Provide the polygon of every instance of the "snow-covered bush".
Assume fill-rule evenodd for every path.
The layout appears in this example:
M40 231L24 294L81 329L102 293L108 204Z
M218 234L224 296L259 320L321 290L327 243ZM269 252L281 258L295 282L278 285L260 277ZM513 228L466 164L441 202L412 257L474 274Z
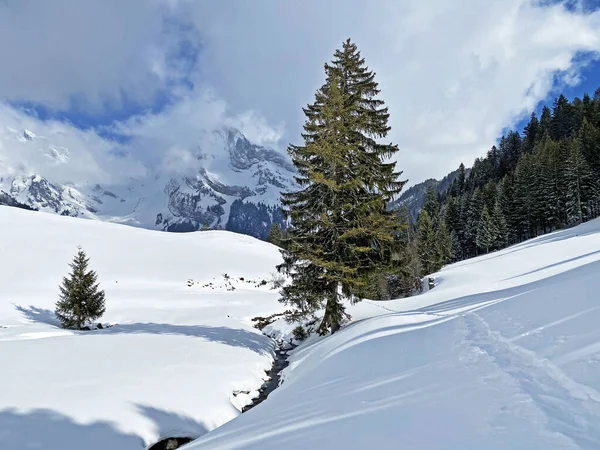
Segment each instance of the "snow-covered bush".
M302 325L298 325L293 331L294 340L301 341L305 340L308 336L308 335L306 331Z
M284 275L278 272L271 272L271 277L270 284L272 285L272 289L280 289L285 284L286 278Z

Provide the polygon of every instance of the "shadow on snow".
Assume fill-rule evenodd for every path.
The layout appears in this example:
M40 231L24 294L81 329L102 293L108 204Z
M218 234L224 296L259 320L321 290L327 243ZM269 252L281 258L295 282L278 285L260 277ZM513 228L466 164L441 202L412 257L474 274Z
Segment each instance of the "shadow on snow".
M102 330L84 331L78 332L85 335L130 334L177 335L202 338L208 341L215 342L235 347L245 348L260 354L267 353L269 339L257 333L245 330L226 327L217 327L198 325L181 325L150 323L128 323L126 324L118 324ZM19 305L14 306L24 317L33 322L46 324L60 328L60 324L52 311L31 306L27 307Z
M87 450L142 450L153 443L144 443L143 439L137 435L120 431L115 424L107 421L101 421L85 424L75 422L72 418L53 410L41 409L23 412L12 409L0 410L0 449L21 449L34 448L40 450L79 450L83 448ZM154 423L158 430L161 439L178 435L182 433L188 436L197 438L208 432L205 426L191 418L143 405L136 405L139 412Z
M20 305L14 305L17 310L27 319L33 322L42 323L53 326L60 327L60 321L56 317L54 312L46 309L38 308L34 306L25 307Z

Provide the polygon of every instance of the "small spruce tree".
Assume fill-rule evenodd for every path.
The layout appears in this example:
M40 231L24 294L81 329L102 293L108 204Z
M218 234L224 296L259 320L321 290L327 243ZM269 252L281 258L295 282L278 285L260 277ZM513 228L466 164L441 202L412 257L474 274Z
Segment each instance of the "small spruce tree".
M55 314L64 328L75 329L81 329L87 323L101 317L105 311L105 292L99 289L96 272L92 270L88 270L89 259L80 246L78 252L70 266L73 270L68 277L64 277L60 290L60 298L56 305Z
M282 241L282 233L279 224L275 222L272 226L267 238L268 242L276 246L281 247Z

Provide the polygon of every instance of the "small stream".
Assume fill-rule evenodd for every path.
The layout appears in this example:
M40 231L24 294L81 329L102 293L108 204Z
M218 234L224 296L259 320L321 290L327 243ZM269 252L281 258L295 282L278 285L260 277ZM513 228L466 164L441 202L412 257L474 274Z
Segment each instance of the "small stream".
M168 438L162 440L148 448L148 450L175 450L180 447L194 440L193 438L185 437L174 437Z
M281 375L281 371L286 368L289 364L288 360L289 352L295 348L295 346L291 346L286 349L282 348L282 344L278 344L275 354L275 359L271 369L267 373L268 379L259 390L259 395L253 399L251 403L242 408L242 413L246 412L264 401L275 389L279 387Z
M251 403L242 408L242 413L246 412L264 401L273 391L279 387L281 376L281 371L286 368L289 364L288 360L289 352L297 346L287 343L281 342L276 345L275 357L271 369L267 372L268 378L259 390L259 395L253 399ZM162 440L149 447L148 450L175 450L195 439L188 437L171 437Z

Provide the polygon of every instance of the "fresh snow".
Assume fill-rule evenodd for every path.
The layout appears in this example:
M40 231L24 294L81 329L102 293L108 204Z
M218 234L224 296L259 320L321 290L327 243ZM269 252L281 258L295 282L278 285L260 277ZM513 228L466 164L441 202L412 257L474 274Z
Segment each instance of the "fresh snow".
M0 206L0 358L0 449L127 450L142 449L166 436L199 436L236 417L260 387L273 360L274 343L252 327L250 318L282 311L277 292L256 282L269 279L281 257L276 247L249 237L221 231L174 234L33 212ZM106 313L101 322L115 325L104 330L77 332L61 329L52 315L62 277L66 275L78 245L84 248L106 294Z
M416 297L385 302L364 301L348 308L353 322L328 338L312 337L293 351L279 387L264 402L240 416L238 411L255 393L272 361L273 343L250 326L250 317L281 311L276 292L256 285L255 280L269 277L280 257L276 248L248 237L222 232L169 234L0 207L0 225L4 232L0 247L0 352L4 369L0 372L0 449L141 449L168 435L202 436L185 450L298 448L329 449L598 449L600 444L600 220L541 237L507 249L449 266L434 275L437 287ZM107 313L103 321L116 324L110 329L75 333L57 328L50 311L57 297L57 287L78 244L83 245L107 292ZM280 339L289 339L293 327L280 319L265 329Z
M365 301L348 309L354 322L333 336L323 339L313 338L295 350L283 375L284 382L265 402L190 445L188 449L271 449L294 448L329 449L504 449L600 449L600 224L599 220L548 235L484 256L452 265L435 274L438 285L425 294L411 298L386 302ZM276 332L279 322L269 327ZM290 330L283 325L280 335Z

